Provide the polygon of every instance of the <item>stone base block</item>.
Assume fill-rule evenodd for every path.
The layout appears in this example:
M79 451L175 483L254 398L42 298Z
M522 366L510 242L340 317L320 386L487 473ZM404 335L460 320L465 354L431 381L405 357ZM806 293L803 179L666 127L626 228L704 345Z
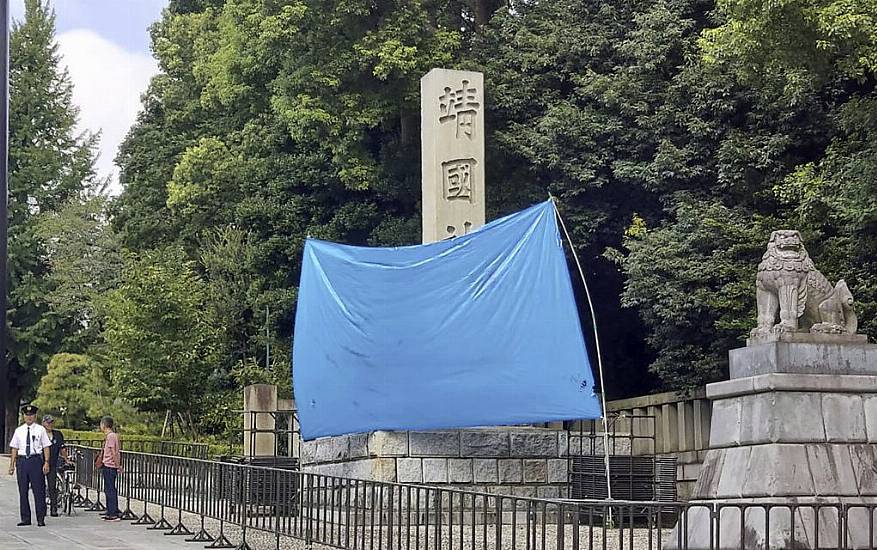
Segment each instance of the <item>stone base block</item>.
M707 385L707 394L714 400L711 421L710 448L773 443L877 443L877 375L845 375L791 374L775 373Z
M695 500L741 498L831 497L836 498L877 497L877 447L869 444L801 444L779 443L715 449L708 452L692 496Z
M323 438L301 443L302 468L304 472L354 479L424 485L468 490L483 493L527 497L557 498L567 496L569 480L568 455L577 453L577 447L596 448L603 453L603 434L570 437L565 430L530 427L496 427L422 432L376 432ZM627 454L630 448L629 440L625 439L610 449L610 454Z
M776 499L763 498L729 499L689 502L689 507L665 541L663 547L669 550L684 548L692 550L725 550L773 548L814 549L861 549L877 547L877 531L871 528L875 518L869 518L874 512L870 507L877 505L877 498L803 497L783 500L780 505Z
M842 334L822 333L800 332L785 332L781 333L771 333L749 338L747 340L747 346L751 346L769 343L785 343L830 344L844 345L855 344L863 344L868 342L867 335L861 334Z
M665 548L713 549L734 548L873 548L877 541L874 512L877 505L877 415L877 346L865 344L864 337L844 335L792 335L770 337L768 342L730 351L732 380L708 385L705 393L713 400L710 446L688 507L666 542Z
M302 472L344 478L378 481L393 482L397 481L397 461L391 458L366 458L341 462L306 465L302 466ZM403 476L413 475L408 467L404 465L401 472ZM418 464L418 472L420 471Z
M731 380L745 377L773 373L826 374L877 374L877 345L869 344L863 335L806 335L812 337L798 341L783 339L750 345L729 351L729 372ZM828 336L837 336L837 339L825 338ZM801 338L805 335L794 335Z

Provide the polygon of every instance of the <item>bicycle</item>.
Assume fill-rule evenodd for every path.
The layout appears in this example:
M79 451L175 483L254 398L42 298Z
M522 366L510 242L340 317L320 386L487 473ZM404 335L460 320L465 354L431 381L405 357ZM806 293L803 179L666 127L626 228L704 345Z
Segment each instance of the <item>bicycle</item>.
M77 487L76 478L76 455L78 451L72 450L73 455L68 457L67 461L61 464L55 469L56 481L58 489L58 505L62 514L73 515L73 510L75 502L75 495L74 491Z

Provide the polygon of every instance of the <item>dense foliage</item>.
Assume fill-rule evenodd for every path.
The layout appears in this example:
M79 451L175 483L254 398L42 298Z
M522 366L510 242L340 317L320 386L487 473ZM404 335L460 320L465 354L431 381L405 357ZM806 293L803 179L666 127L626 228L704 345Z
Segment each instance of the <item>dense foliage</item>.
M54 16L39 0L26 0L25 5L26 20L13 24L10 39L9 167L8 195L8 338L6 356L0 375L0 389L7 428L17 424L19 400L30 398L53 353L63 350L80 351L83 345L82 321L77 312L63 304L62 296L73 286L59 281L60 271L53 269L58 258L55 245L63 233L47 234L46 224L97 186L93 171L95 136L77 133L75 126L77 111L72 102L72 83L62 66L54 38Z
M65 206L71 192L67 179L44 178L54 184L48 197L36 196L42 209L58 212L51 224L19 224L32 211L18 207L19 227L42 227L31 239L71 231L73 242L52 253L58 268L41 264L44 255L33 253L27 285L46 280L52 289L25 294L40 303L30 309L14 308L13 327L24 335L38 324L22 317L25 311L60 328L20 356L22 371L39 374L51 352L84 352L109 370L114 394L144 411L191 411L203 430L229 430L232 404L243 384L258 380L288 382L288 358L302 245L306 235L369 246L417 243L419 230L419 78L433 66L471 68L485 72L488 131L488 218L496 217L552 195L557 198L593 287L611 398L660 389L685 388L726 376L727 349L740 345L754 322L754 272L771 229L795 226L803 231L812 258L831 280L844 277L860 303L861 330L877 337L877 5L874 0L173 0L152 29L153 48L162 72L149 85L142 111L117 155L124 192L107 207L86 202ZM90 141L69 141L64 160L79 170L75 182L87 181ZM72 279L85 270L101 289L101 298ZM58 169L51 161L17 175L22 190L25 176ZM268 369L263 367L267 347L274 349Z

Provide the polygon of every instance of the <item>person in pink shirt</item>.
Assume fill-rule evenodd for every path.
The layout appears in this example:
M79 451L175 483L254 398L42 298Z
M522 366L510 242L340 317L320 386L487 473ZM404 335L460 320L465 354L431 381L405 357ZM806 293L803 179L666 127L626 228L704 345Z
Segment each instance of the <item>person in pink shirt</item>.
M102 518L107 521L120 521L121 513L118 507L118 495L116 485L117 476L122 472L121 461L121 445L117 434L113 431L114 425L113 417L105 416L100 421L101 431L106 435L102 451L102 473L106 498L106 513Z

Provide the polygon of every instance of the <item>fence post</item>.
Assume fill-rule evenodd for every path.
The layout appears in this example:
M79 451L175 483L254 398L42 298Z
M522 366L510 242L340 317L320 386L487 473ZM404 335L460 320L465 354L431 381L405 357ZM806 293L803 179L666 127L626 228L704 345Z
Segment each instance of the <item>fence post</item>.
M82 486L80 482L80 477L81 473L79 465L82 458L79 449L73 449L73 456L75 469L73 473L74 478L73 482L75 490L72 501L72 507L81 507L83 501L82 490L81 492Z
M94 457L91 456L91 452L85 453L85 449L84 447L78 457L82 462L82 468L77 467L77 474L78 482L80 485L85 487L85 497L80 499L78 506L86 509L92 506L93 503L89 497L89 492L91 488L91 484L89 481L94 464Z
M146 526L155 524L155 520L148 514L149 492L149 475L152 469L152 465L150 461L146 459L146 455L142 454L138 455L142 461L137 484L140 490L141 500L143 503L143 512L139 519L132 524L135 525L144 525Z
M218 472L217 506L221 509L227 510L229 501L234 498L234 483L229 488L228 477L228 473L234 471L234 465L226 463L216 463L213 469ZM218 514L220 527L219 534L212 543L206 546L206 548L215 549L230 549L235 547L225 535L224 530L225 519L227 514L220 511ZM227 491L231 491L231 497L227 496Z
M312 548L313 542L313 514L312 499L313 495L312 491L313 485L313 477L311 474L307 474L307 523L305 540L307 548Z
M205 462L199 462L195 464L196 476L195 474L197 489L196 493L198 500L198 507L200 518L200 530L193 537L185 539L188 542L214 542L214 537L209 534L205 527L205 517L207 510L207 502L211 500L211 491L212 487L209 481L209 463Z
M274 514L273 522L274 522L273 526L275 537L275 550L280 550L280 534L281 512L281 487L285 486L280 470L274 468L271 472L272 482Z
M190 461L186 460L173 458L175 459L167 459L171 465L176 465L176 468L172 467L170 469L172 472L176 470L175 482L176 488L177 509L178 511L177 525L170 531L165 533L165 535L177 536L182 535L188 536L194 534L182 523L182 515L185 495L192 492L185 490L191 472L184 473L184 469L189 470L183 467Z
M170 530L174 527L166 520L165 515L167 484L168 478L167 465L163 456L157 456L158 470L157 475L154 480L157 494L160 506L160 517L158 522L146 529L150 530Z
M106 507L101 503L100 496L103 487L102 474L99 469L92 467L92 483L94 484L96 493L96 498L93 504L85 510L89 512L101 512L106 510ZM96 453L102 452L102 449L97 449ZM97 478L97 482L95 484L95 477ZM92 460L92 465L94 465L94 460Z
M241 544L237 546L235 550L251 550L247 542L248 511L250 504L250 497L253 490L253 486L251 474L254 468L250 465L242 465L243 474L240 478L244 481L242 507L240 519L240 525L242 533L242 539Z
M123 471L119 475L120 482L119 485L125 492L125 509L122 513L121 518L122 520L131 521L136 520L137 516L133 512L130 507L130 503L132 490L131 473L133 458L127 453L121 453L121 461L124 466Z

